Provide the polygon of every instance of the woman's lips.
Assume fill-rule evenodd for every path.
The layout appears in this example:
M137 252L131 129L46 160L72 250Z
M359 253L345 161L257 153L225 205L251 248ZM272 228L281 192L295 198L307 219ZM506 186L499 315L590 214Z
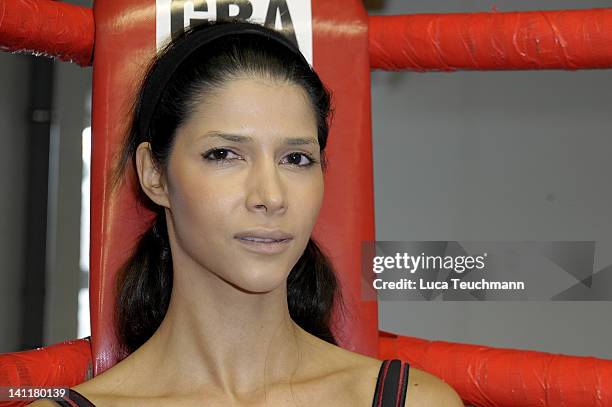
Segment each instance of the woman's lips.
M280 240L276 240L269 242L250 240L247 238L239 238L235 238L241 243L246 250L258 253L267 254L275 254L283 252L290 245L288 244L293 240L290 238Z

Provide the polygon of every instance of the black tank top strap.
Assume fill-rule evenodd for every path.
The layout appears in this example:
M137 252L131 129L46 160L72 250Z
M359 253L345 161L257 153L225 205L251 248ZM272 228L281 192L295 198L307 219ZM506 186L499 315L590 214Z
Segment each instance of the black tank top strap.
M377 381L372 407L404 407L407 389L409 370L409 363L397 359L385 360L382 362Z
M55 403L62 407L74 407L74 405L69 402L68 401L55 399L56 400L53 400Z
M75 390L72 389L68 389L68 396L63 399L54 399L55 403L62 407L95 407L95 405L84 396Z
M71 389L69 389L69 398L79 407L96 407L93 403L80 393L75 390Z

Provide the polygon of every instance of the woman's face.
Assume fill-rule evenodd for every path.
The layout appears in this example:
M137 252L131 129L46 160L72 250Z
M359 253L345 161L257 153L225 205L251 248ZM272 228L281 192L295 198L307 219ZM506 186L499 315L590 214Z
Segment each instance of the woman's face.
M284 282L305 248L317 218L322 201L324 186L315 115L304 90L300 86L263 79L239 79L229 81L219 90L205 97L182 127L178 129L165 176L171 228L173 256L176 249L196 264L248 292L265 292L274 289ZM252 242L257 238L286 239L279 243Z

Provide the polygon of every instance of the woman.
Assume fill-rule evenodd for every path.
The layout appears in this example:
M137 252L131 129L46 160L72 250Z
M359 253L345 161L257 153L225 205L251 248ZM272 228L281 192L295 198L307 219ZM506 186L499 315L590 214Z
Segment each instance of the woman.
M328 325L333 304L342 305L332 267L311 236L323 199L323 178L330 109L330 95L298 50L282 35L257 25L231 22L197 26L169 44L149 68L134 107L131 128L117 170L119 178L128 164L135 165L143 201L157 212L157 218L121 272L118 288L118 335L129 356L110 369L73 389L97 406L167 405L196 406L364 406L376 405L437 406L463 406L459 398L447 384L423 371L357 354L338 347ZM58 405L41 399L34 406ZM401 379L394 386L388 379L399 374Z

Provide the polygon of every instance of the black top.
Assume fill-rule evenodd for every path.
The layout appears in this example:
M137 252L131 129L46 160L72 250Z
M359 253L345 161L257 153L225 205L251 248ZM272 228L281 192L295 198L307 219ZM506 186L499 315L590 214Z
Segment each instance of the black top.
M409 364L398 359L383 361L378 375L372 407L404 407L409 373ZM82 395L73 389L69 389L68 400L56 400L57 404L63 407L95 407L95 405Z

